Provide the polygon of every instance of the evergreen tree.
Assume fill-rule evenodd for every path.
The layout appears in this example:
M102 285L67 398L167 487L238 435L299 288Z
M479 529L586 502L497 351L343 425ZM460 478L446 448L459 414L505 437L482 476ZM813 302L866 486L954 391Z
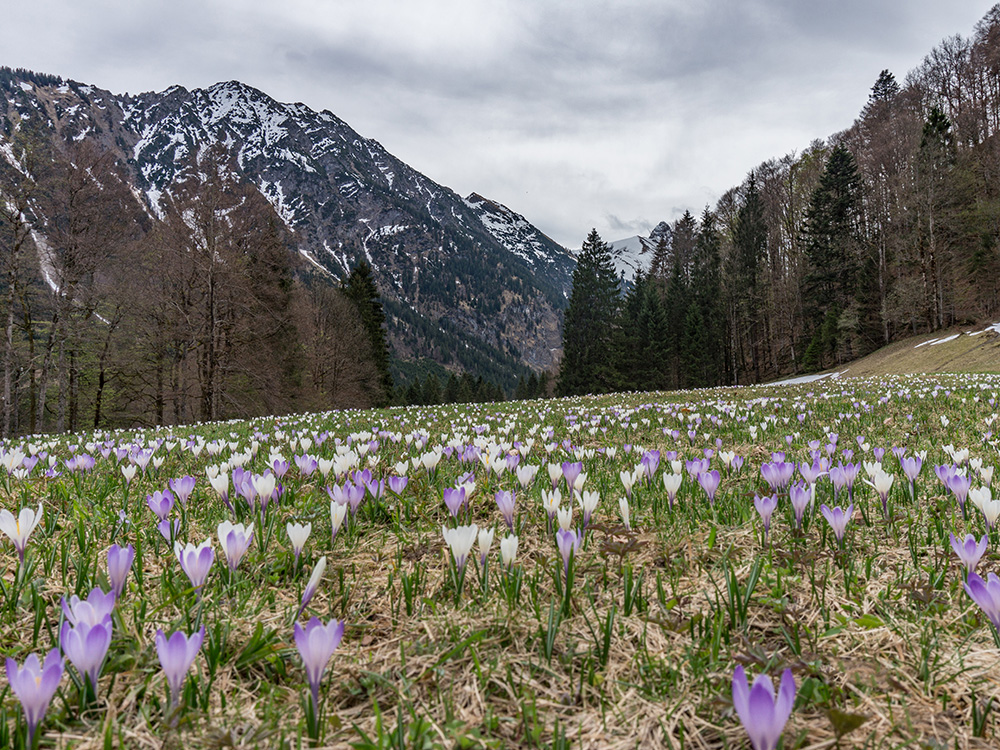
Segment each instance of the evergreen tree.
M434 372L428 374L422 389L422 403L426 405L436 405L442 403L442 394L440 381Z
M670 388L680 388L685 386L681 366L683 332L688 304L688 288L679 257L675 254L671 274L663 301L666 323L665 335L662 341L662 349L666 367L665 387Z
M752 372L756 381L761 380L761 359L760 348L762 344L761 323L764 312L764 302L760 293L759 270L767 256L768 232L763 206L755 174L750 173L736 217L733 235L733 252L729 255L727 313L731 338L731 356L737 362L735 375L741 370Z
M394 384L389 365L390 355L385 328L385 316L379 293L374 281L371 266L363 259L352 270L343 286L344 292L355 305L360 315L364 328L368 335L375 366L378 371L382 394L371 394L374 403L378 406L387 404L393 393Z
M807 320L825 321L829 313L833 312L835 318L853 302L857 282L860 233L860 178L854 157L844 146L838 145L832 151L818 185L812 195L805 217L804 241L809 267L805 280L804 299ZM828 343L828 325L824 322L824 326L813 333L824 338L824 344ZM825 345L819 348L828 354L830 348Z
M560 367L558 391L561 395L574 395L592 392L607 392L614 387L616 379L616 365L613 354L613 336L619 296L619 279L615 270L610 248L594 229L590 233L582 248L573 277L573 290L564 320L563 341L563 357Z
M690 304L689 308L698 308L693 313L690 309L685 320L685 351L689 361L686 370L691 377L690 383L705 386L723 383L725 331L721 294L721 238L717 228L715 215L706 207L703 213L691 265ZM697 320L700 329L696 332L688 332L688 321Z
M636 274L630 287L621 301L619 319L616 330L615 358L617 369L618 388L625 390L645 390L642 381L643 373L642 352L644 345L644 333L641 329L640 316L648 289L654 289L655 281L652 275L646 277L640 270Z

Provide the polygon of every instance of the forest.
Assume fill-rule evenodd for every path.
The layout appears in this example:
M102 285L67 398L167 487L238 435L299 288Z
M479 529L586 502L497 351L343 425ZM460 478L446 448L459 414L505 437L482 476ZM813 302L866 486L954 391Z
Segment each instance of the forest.
M580 257L564 328L564 353L556 389L563 395L629 389L642 390L760 382L790 374L835 367L905 336L981 321L995 322L1000 313L1000 34L1000 6L996 6L978 23L970 37L955 36L944 40L900 83L892 72L883 70L873 85L867 103L851 127L804 149L760 164L696 220L689 211L674 223L673 244L658 247L648 274L632 280L616 279L606 247L595 231L590 234Z
M162 215L155 216L129 188L121 165L92 141L67 142L45 138L23 122L7 145L0 204L0 244L4 319L2 436L94 428L187 423L310 410L387 404L391 392L382 308L368 270L360 266L342 285L312 273L291 249L285 229L259 191L239 180L224 149L206 149L162 201Z

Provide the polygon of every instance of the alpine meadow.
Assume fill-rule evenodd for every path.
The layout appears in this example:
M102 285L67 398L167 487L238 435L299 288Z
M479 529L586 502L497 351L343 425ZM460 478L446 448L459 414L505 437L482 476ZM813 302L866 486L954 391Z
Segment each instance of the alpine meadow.
M4 324L0 496L0 748L472 750L984 749L1000 744L1000 384L1000 4L966 36L947 37L904 77L882 70L848 129L757 166L719 199L610 242L582 226L580 248L566 249L512 208L475 191L464 198L403 162L330 111L279 101L241 81L124 95L48 73L0 67L0 286ZM478 87L472 63L453 84L455 101ZM434 97L417 84L400 109Z

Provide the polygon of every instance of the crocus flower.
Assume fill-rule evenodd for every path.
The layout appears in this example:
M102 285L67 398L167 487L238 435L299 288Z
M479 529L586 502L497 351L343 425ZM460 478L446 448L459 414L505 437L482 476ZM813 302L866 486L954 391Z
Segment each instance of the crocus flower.
M182 631L175 631L168 639L161 629L156 631L155 641L158 657L168 683L170 693L169 706L177 706L181 688L188 672L203 642L205 631L204 624L200 629L189 637Z
M147 495L147 504L160 521L166 520L173 508L174 502L174 497L170 490L157 491L150 495Z
M714 504L714 497L720 483L720 475L717 469L710 471L702 471L698 476L698 481L707 494L710 504Z
M60 633L60 644L63 652L74 666L81 676L89 680L96 697L98 680L112 637L112 624L110 615L106 615L102 623L92 624L82 620L73 626L69 620L64 621Z
M228 521L221 521L217 528L218 537L229 567L230 571L234 572L245 555L253 538L253 522L247 528L241 523L235 525Z
M550 524L554 518L560 506L562 498L560 491L557 489L550 492L545 490L541 493L543 505L547 514L548 520Z
M799 483L789 486L789 495L792 506L794 512L796 527L801 528L805 512L812 498L812 493L808 487Z
M582 525L585 530L588 526L592 515L600 500L599 492L584 491L578 500L583 514L583 520Z
M390 476L386 481L387 488L397 496L401 495L408 483L408 478L405 476Z
M443 494L444 502L453 518L457 518L459 512L465 501L466 495L466 490L464 486L459 488L445 488Z
M324 573L327 563L327 559L324 555L317 562L304 590L299 608L294 619L297 620L308 605L316 591Z
M493 542L495 533L493 528L484 528L479 530L478 535L478 545L480 552L480 562L481 566L485 566L489 550Z
M23 667L19 667L13 658L6 658L6 673L11 689L21 703L28 729L27 746L33 747L34 733L41 722L60 683L64 669L63 661L58 648L53 648L45 657L44 663L40 663L38 656L33 653L26 658Z
M76 595L71 596L68 601L64 596L60 602L65 619L74 627L82 622L92 626L104 622L106 618L109 619L115 604L116 598L113 592L106 593L96 586L89 594L86 600L82 600Z
M843 539L845 531L853 513L853 504L849 505L846 511L839 506L830 509L826 504L822 504L820 509L823 515L829 523L835 534L839 544L843 547Z
M761 517L764 528L764 540L766 542L773 513L777 507L778 499L776 495L764 496L755 495L754 502L755 507Z
M463 569L473 546L477 538L479 528L475 523L467 526L460 526L453 529L442 527L443 538L451 550L456 566L459 570Z
M772 492L778 492L788 485L795 470L795 463L787 463L782 460L784 456L780 456L768 463L762 464L761 469L762 476L772 489Z
M108 579L116 598L120 599L125 589L127 576L135 559L135 548L131 543L123 548L114 543L108 550L107 557Z
M683 479L683 475L679 473L665 473L662 475L664 487L668 495L668 503L670 508L672 508Z
M196 482L196 478L192 476L185 476L168 480L168 485L182 506L186 506L188 500L194 489Z
M312 617L305 628L296 622L294 628L294 635L296 646L302 658L311 692L314 711L318 711L320 683L329 660L341 641L344 631L344 621L331 620L326 626L318 618Z
M311 532L311 522L304 525L296 523L289 522L286 528L289 539L293 547L296 565L297 565L305 544Z
M874 475L871 484L879 495L881 500L884 518L888 518L888 509L887 505L888 499L888 495L894 480L894 475L889 474L879 469Z
M495 496L495 499L502 516L510 531L513 531L514 514L515 506L515 493L506 491L498 491Z
M959 541L952 532L950 538L951 547L963 564L967 573L972 573L985 552L988 544L988 538L985 533L978 542L973 535L968 534L963 541Z
M156 526L159 532L168 543L174 541L179 534L181 527L181 523L180 519L171 520L169 518L161 520Z
M628 501L626 497L621 497L619 500L619 508L622 520L626 530L631 531L630 520L630 510Z
M561 466L562 474L566 481L569 492L572 492L577 480L581 473L583 468L582 462L564 462Z
M564 565L564 573L568 578L569 567L571 559L574 553L579 550L582 543L582 538L577 531L564 529L559 529L556 534L557 546L563 559Z
M517 535L509 535L500 540L500 546L501 561L503 566L509 569L512 565L516 558L519 541Z
M22 508L16 518L6 509L0 509L0 531L4 532L13 543L18 553L19 561L23 563L25 550L29 536L42 518L42 505L39 504L37 513L29 507Z
M963 585L966 591L976 604L980 607L990 620L996 630L1000 631L1000 579L992 572L988 574L988 580L984 581L978 574L971 572Z
M561 507L557 509L556 515L558 528L564 530L568 530L572 528L573 520L573 510L571 505L565 508Z
M175 542L174 548L175 554L183 570L189 578L194 589L200 593L200 589L204 584L214 560L214 551L211 546L211 539L207 538L197 547L189 543L183 548L179 542Z
M732 683L732 694L734 707L750 739L753 750L775 750L785 725L792 711L797 688L791 670L786 668L782 676L777 696L773 684L766 674L758 674L750 688L742 665L738 665L734 671Z
M332 530L331 543L332 544L338 532L343 525L349 508L347 504L331 500L330 506Z

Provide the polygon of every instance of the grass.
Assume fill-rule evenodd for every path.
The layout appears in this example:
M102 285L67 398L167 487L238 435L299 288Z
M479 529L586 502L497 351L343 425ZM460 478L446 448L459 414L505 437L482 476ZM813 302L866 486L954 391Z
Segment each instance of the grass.
M1000 336L993 332L980 333L986 325L956 327L929 334L910 337L893 343L835 370L851 377L870 377L888 375L903 375L911 373L989 373L1000 371ZM934 343L948 338L959 333L958 339Z
M799 689L782 747L994 748L1000 666L992 624L967 595L948 534L985 533L983 516L969 504L966 518L934 474L934 466L953 463L944 446L970 449L964 470L972 476L997 463L998 375L842 379L804 385L612 396L490 405L345 412L125 433L30 438L15 445L41 458L28 477L17 478L0 469L2 507L44 506L44 518L29 540L24 567L11 544L0 544L0 645L17 662L58 645L62 598L107 586L105 551L111 542L136 546L136 562L113 616L114 634L95 702L87 705L72 674L65 675L40 730L42 746L166 748L280 747L431 748L749 748L730 696L733 668L742 663L751 676L791 669ZM810 441L834 462L872 461L882 447L884 469L894 476L887 520L863 469L854 489L855 512L841 551L818 507L836 502L830 478L821 479L803 530L795 530L788 496L781 493L766 546L752 497L769 491L759 468L780 450L792 461L812 461ZM255 539L235 576L227 575L218 539L210 578L198 596L157 528L145 497L185 473L199 478L185 510L175 506L182 542L200 543L226 518L255 523ZM305 708L310 690L291 632L304 584L322 555L329 561L317 593L300 621L343 619L347 629L323 679L320 736L310 741ZM573 562L570 586L541 499L551 487L547 466L579 460L587 477L582 489L600 492L601 501ZM280 496L261 514L230 488L234 518L208 483L206 467L232 462L260 475L274 454L291 461ZM401 495L366 496L353 519L331 544L329 487L363 467L377 480L404 473L410 480ZM168 711L166 682L154 646L155 630L193 632L203 625L207 634L175 712ZM441 528L462 523L497 529L485 571L474 547L461 588ZM661 479L671 460L701 459L708 448L722 481L713 506L688 470L672 509ZM517 561L508 573L499 562L499 540L508 532L492 496L500 490L516 490ZM25 738L19 703L5 684L0 690L0 745L17 747ZM631 490L629 530L619 517L620 473L649 462L659 450L659 466ZM476 488L458 520L452 519L441 498L471 471ZM891 449L927 453L913 496ZM297 566L284 529L289 520L313 524L301 561ZM306 453L333 461L329 476L302 475L292 457ZM511 454L539 471L526 488L504 464ZM121 471L153 444L153 461L127 485ZM68 471L63 461L84 452L97 458L90 471ZM999 570L996 531L978 572ZM439 448L443 454L434 472L424 469L421 459ZM745 458L742 470L727 468L722 451ZM43 476L51 462L60 475Z

